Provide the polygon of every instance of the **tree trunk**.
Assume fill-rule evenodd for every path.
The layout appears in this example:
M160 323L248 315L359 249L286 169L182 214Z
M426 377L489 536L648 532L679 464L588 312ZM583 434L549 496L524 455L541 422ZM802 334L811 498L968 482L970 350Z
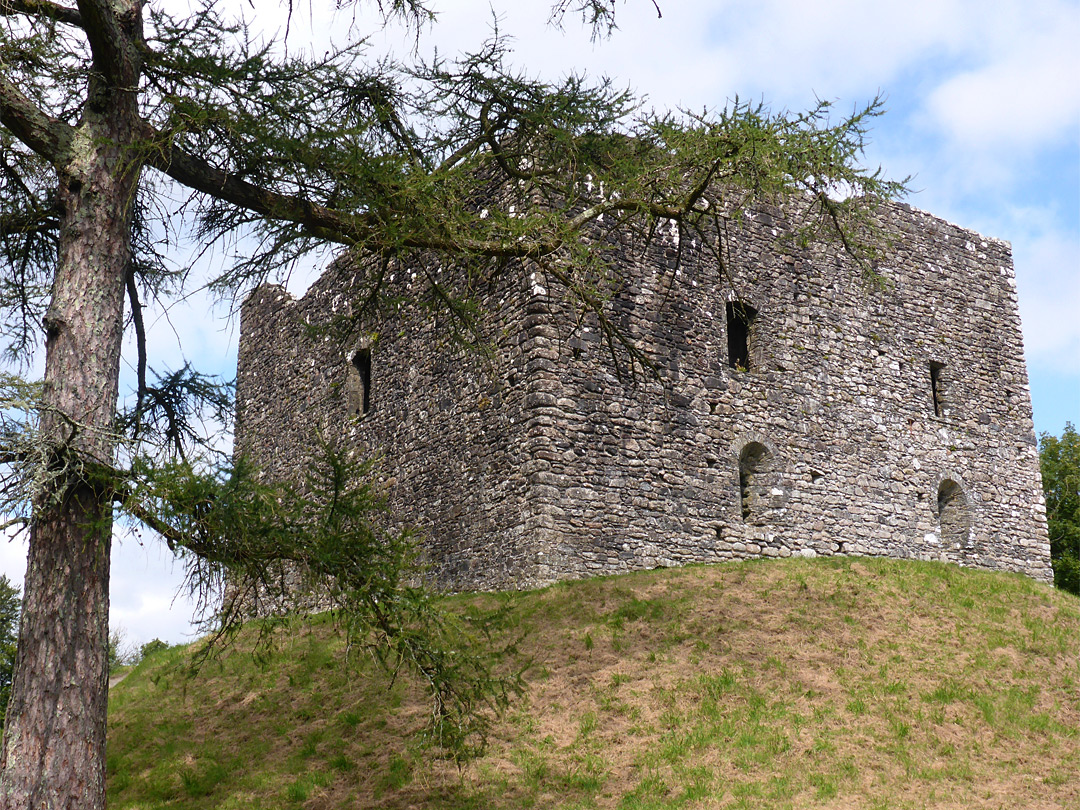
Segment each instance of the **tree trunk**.
M116 445L114 429L123 325L125 280L130 258L131 210L141 165L131 146L136 118L132 94L109 90L92 78L87 111L66 164L58 167L58 196L62 207L59 258L50 307L45 319L46 357L42 435L51 447L55 482L45 487L35 506L16 665L0 763L0 800L4 809L97 810L105 806L105 754L108 664L107 660L111 505L110 480L101 470L113 463Z
M85 488L68 496L67 503L33 526L14 682L8 712L3 759L3 806L7 808L104 808L105 721L107 709L108 580L110 531L101 517L100 497Z

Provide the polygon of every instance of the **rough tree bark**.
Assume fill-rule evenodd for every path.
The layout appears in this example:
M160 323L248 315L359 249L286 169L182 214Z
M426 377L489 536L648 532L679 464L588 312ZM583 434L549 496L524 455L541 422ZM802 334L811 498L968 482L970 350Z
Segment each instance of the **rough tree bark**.
M61 218L58 265L47 317L42 432L52 447L53 484L43 489L32 529L16 667L0 765L0 803L13 810L105 807L105 757L108 662L108 595L112 495L107 482L94 476L95 461L111 465L115 450L114 423L123 327L125 279L130 265L131 212L141 165L137 149L131 149L140 125L134 89L138 86L140 58L134 45L142 35L140 0L113 0L107 3L79 3L83 22L95 56L82 121L74 133L39 140L56 145L49 156L56 170Z

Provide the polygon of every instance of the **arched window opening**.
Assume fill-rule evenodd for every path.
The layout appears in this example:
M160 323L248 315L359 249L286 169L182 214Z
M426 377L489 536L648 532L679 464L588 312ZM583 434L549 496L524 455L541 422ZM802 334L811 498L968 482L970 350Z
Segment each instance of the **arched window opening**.
M757 310L747 304L740 302L727 302L726 307L726 316L728 343L728 364L732 369L747 370L751 368L753 341L753 325L758 314Z
M968 500L961 487L954 480L946 479L940 484L938 492L938 513L942 542L945 546L959 548L968 544L971 526L971 518Z
M352 355L348 373L348 382L349 412L353 415L365 415L371 411L371 353L369 348L361 348Z
M750 442L742 449L739 459L739 477L742 517L745 522L760 516L769 503L773 463L773 454L760 442Z

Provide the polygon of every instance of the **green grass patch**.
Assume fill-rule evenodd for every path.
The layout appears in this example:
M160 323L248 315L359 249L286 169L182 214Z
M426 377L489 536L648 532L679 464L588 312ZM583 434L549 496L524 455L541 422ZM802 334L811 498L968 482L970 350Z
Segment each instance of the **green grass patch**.
M1080 806L1080 600L1020 577L910 561L846 558L750 562L650 572L563 584L524 594L449 597L455 608L503 607L507 618L496 639L515 640L531 663L528 692L493 731L485 755L461 771L418 733L429 710L421 686L404 675L392 681L357 654L346 660L344 643L324 616L297 623L277 636L271 657L253 658L248 635L190 679L187 647L153 651L111 694L107 779L110 808L297 808L380 807L389 810L726 808L866 807L873 808Z

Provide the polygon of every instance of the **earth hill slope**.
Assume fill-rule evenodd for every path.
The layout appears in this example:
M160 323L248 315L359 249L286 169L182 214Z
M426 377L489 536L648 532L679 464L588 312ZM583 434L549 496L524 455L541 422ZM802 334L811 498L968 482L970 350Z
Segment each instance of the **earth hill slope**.
M146 660L110 694L109 805L113 808L619 808L1080 808L1080 600L1022 577L905 560L846 559L759 561L651 572L562 584L525 594L452 598L461 602L506 603L521 654L530 661L527 692L498 725L485 755L461 771L411 733L422 725L425 708L416 685L374 674L365 661L345 667L343 645L324 617L293 625L269 661L256 661L242 642L190 681L180 670L191 650L177 647Z

